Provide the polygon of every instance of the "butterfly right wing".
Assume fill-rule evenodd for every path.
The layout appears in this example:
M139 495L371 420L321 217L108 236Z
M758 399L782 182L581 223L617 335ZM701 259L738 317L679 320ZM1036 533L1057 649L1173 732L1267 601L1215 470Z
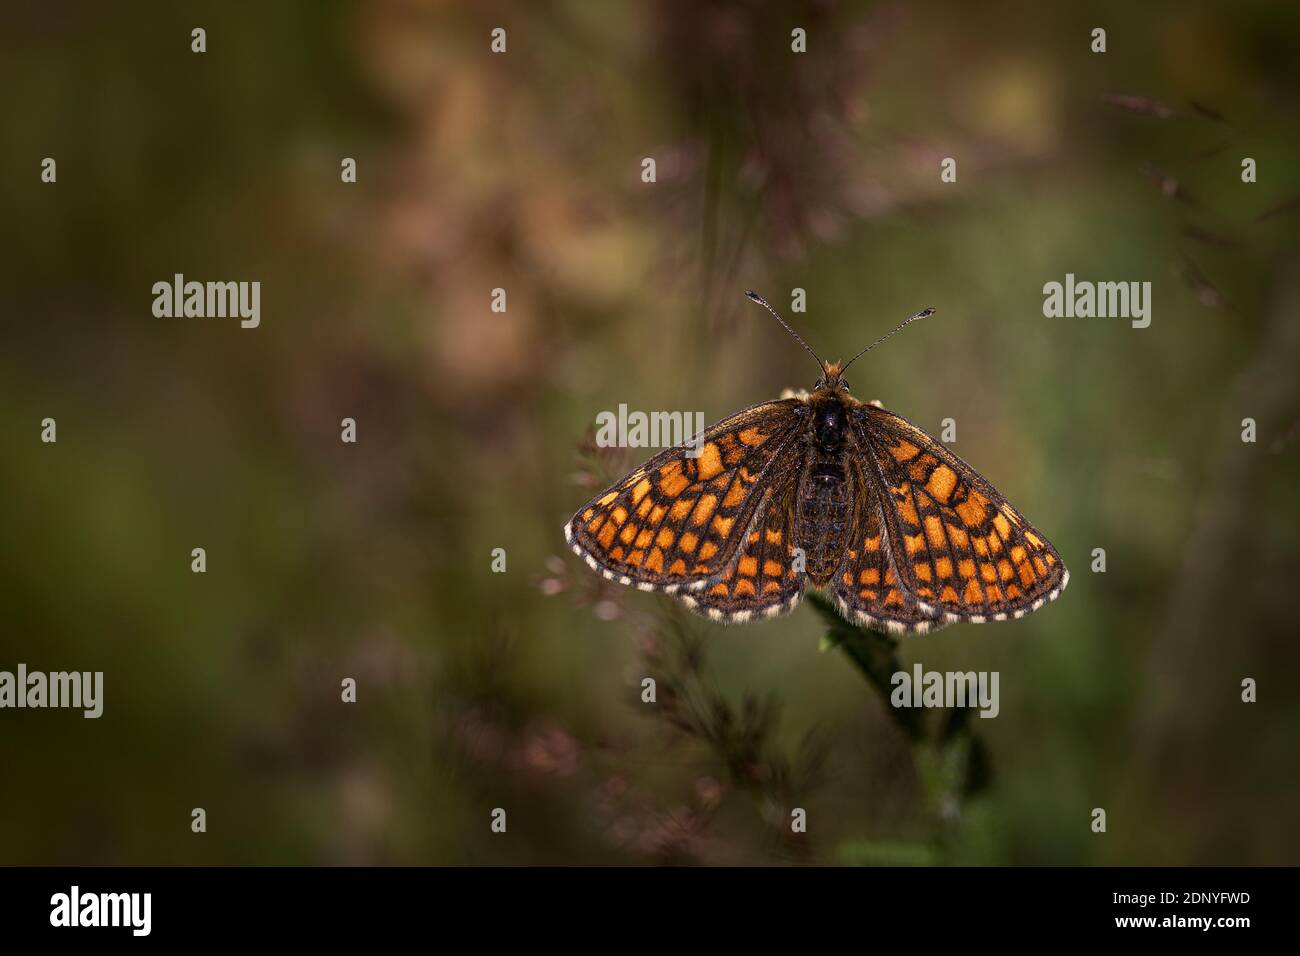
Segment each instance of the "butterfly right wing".
M665 450L580 508L564 529L571 549L608 578L646 590L700 589L730 568L750 532L753 519L767 499L775 476L790 465L787 453L803 429L805 403L795 398L758 404L705 429L698 457L689 457L690 443Z

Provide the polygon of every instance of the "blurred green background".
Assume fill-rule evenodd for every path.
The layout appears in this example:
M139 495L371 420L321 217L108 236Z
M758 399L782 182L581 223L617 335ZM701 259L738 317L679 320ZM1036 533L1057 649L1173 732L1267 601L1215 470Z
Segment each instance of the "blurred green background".
M1300 545L1300 277L1297 232L1300 7L1278 3L902 4L708 2L300 3L7 6L0 42L4 232L0 669L104 670L106 713L0 711L0 864L554 864L701 863L1274 864L1300 862L1296 598ZM919 308L939 310L855 366L852 385L931 431L956 418L954 446L1054 540L1074 574L1061 602L1019 623L956 627L901 643L901 666L1001 672L1001 716L973 722L980 772L953 777L943 748L913 745L807 603L790 618L727 629L679 613L668 599L603 584L566 551L559 528L596 487L648 455L583 448L600 410L701 410L708 422L817 377L809 358L740 292L763 291L827 358L846 357ZM180 271L189 279L261 281L262 325L153 317L151 285ZM1153 322L1044 318L1042 286L1065 277L1153 283ZM639 701L645 675L659 676L660 704ZM790 808L807 810L808 834L788 834ZM341 158L357 159L358 183L340 183ZM358 444L340 442L341 418L357 419ZM208 572L190 573L191 548L207 548ZM40 443L42 418L57 419L58 444ZM58 160L58 184L39 182L45 156ZM340 702L341 679L358 680L358 703ZM1259 680L1259 702L1240 702L1244 677ZM807 290L807 313L789 313L791 289ZM507 29L507 53L489 52L492 28ZM939 181L942 158L957 159L957 183ZM190 832L193 807L207 810L208 833ZM190 52L192 28L207 29L207 53ZM1107 53L1090 52L1092 28L1107 29ZM808 53L790 52L794 27L807 30ZM1258 183L1240 181L1245 156L1258 161ZM1258 421L1258 442L1241 442L1242 418ZM508 833L489 830L495 807L507 809ZM656 158L657 183L641 182L642 158ZM507 289L508 312L489 310L495 287ZM1106 549L1106 573L1090 572L1092 549ZM1090 830L1095 807L1107 809L1107 833Z

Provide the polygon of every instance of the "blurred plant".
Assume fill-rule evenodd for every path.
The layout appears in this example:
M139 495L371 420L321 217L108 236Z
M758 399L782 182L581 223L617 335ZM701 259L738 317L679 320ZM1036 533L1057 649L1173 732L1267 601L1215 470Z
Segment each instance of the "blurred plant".
M631 449L619 446L603 446L597 443L595 426L589 426L588 431L576 449L577 464L569 479L572 484L591 492L609 486L615 479L631 470Z
M1180 112L1149 97L1124 94L1105 97L1105 103L1121 110L1157 120L1189 120L1198 123L1198 130L1208 124L1217 131L1226 130L1229 136L1195 154L1198 160L1215 158L1241 138L1239 131L1218 111L1200 102L1190 101L1188 111ZM1222 309L1235 314L1239 312L1228 301L1218 287L1193 260L1185 249L1178 249L1179 260L1171 269L1183 282L1202 306L1208 309ZM1197 200L1178 176L1155 168L1148 164L1145 169L1147 177L1155 184L1164 198L1182 205L1187 213L1214 220L1221 224L1227 218L1216 210ZM1230 234L1230 228L1222 224L1210 228L1184 220L1177 225L1176 236L1191 240L1209 249L1221 251L1244 245L1244 241ZM1276 212L1286 212L1287 202L1255 217L1256 226Z
M654 679L654 706L633 705L668 731L662 742L660 781L670 780L667 790L649 797L639 785L652 741L595 741L585 747L611 762L617 769L595 788L598 815L607 842L627 852L673 862L751 860L758 849L778 861L813 862L830 858L853 863L944 862L960 827L964 804L989 785L988 751L972 731L967 708L947 710L932 720L921 710L890 707L891 678L900 668L896 640L849 624L820 595L810 595L810 602L828 625L822 649L840 648L879 697L888 716L906 740L933 834L913 842L849 841L827 858L809 834L792 832L792 810L806 807L826 780L831 740L819 727L807 732L791 753L776 744L782 706L778 694L744 691L736 702L718 686L706 665L706 636L694 618L677 601L663 600L652 613L629 610L621 596L626 590L555 556L534 584L548 597L568 592L578 607L593 608L604 621L620 617L636 643L640 664L631 683ZM597 448L589 435L577 448L581 481L588 488L602 487L626 463L612 460L616 450ZM506 754L517 747L499 742L490 750ZM573 763L596 762L590 755Z
M762 696L746 690L735 704L714 683L705 665L705 638L677 602L665 603L656 625L646 631L640 643L646 676L655 679L657 703L649 712L668 727L675 738L669 744L679 750L690 744L702 751L721 780L715 794L714 807L724 800L745 795L756 803L768 847L787 860L810 861L814 858L814 845L808 835L791 832L791 811L807 802L825 780L824 769L829 747L825 735L814 729L805 734L793 754L788 756L774 742L782 705L774 692Z
M736 703L717 686L706 665L706 637L678 603L665 601L655 613L627 614L640 654L639 676L655 680L656 705L642 711L668 729L661 753L647 759L651 741L605 742L588 746L590 763L608 760L618 768L596 788L597 815L610 845L663 862L753 860L755 851L789 862L835 861L858 864L947 863L960 832L964 806L989 787L991 776L988 749L971 728L971 708L945 709L930 717L920 710L890 707L891 676L900 669L896 640L849 624L819 595L810 595L809 601L828 624L822 649L839 648L880 698L886 713L907 742L928 817L935 824L931 835L910 841L851 840L841 843L829 857L808 834L792 832L791 810L807 806L827 779L831 739L819 728L807 732L791 754L775 744L782 705L778 694L745 691ZM633 797L634 786L649 765L671 781L666 798ZM476 751L501 755L538 748L537 741L504 742L494 736L494 746ZM582 747L561 731L553 730L575 747Z
M755 267L749 258L802 259L813 247L844 240L854 220L875 218L897 204L900 185L877 164L867 165L859 135L870 113L866 91L879 55L905 23L904 9L891 3L863 11L821 2L794 2L778 12L751 0L721 0L702 9L685 0L661 0L654 4L658 58L671 68L664 73L676 116L677 137L668 145L664 184L673 190L669 213L668 236L699 234L699 245L675 242L665 257L698 270L703 313L724 327L740 313L731 296L714 294L738 286L737 275ZM825 56L791 55L791 29L771 29L781 19L815 37Z
M587 573L585 568L575 575L570 573L570 565L560 557L552 555L546 561L547 574L534 577L534 583L545 596L553 596L563 593L570 593L576 606L591 609L597 618L607 621L614 620L622 616L624 612L622 598L627 589L609 581L602 576Z
M676 602L665 604L657 613L629 612L620 604L616 615L603 615L596 603L597 617L622 617L638 648L640 663L631 682L639 695L641 680L653 678L657 696L646 712L668 732L656 740L620 739L608 733L576 745L587 754L571 758L601 776L592 793L603 838L610 846L660 862L751 862L759 852L778 860L812 862L816 856L810 837L790 831L791 809L805 805L822 782L827 749L825 737L812 730L790 755L775 744L781 707L777 695L746 692L734 704L712 679L705 665L705 638ZM561 558L547 560L552 574L537 582L543 594L571 593L578 607L591 607L591 592L571 578ZM504 757L523 747L526 753L538 750L538 741L521 742L495 731L490 746L469 748L483 760L519 764ZM604 578L580 572L578 578L604 583ZM484 739L480 718L475 715L476 739ZM597 771L600 764L612 765L611 771Z
M945 708L937 712L937 720L927 721L925 711L890 706L892 675L903 669L897 657L898 643L894 638L848 623L822 595L810 594L808 600L826 622L827 630L822 649L840 648L886 705L886 710L900 731L908 738L928 808L940 825L929 843L884 843L856 842L840 847L840 857L846 862L885 864L945 862L948 848L960 824L964 804L988 788L991 781L990 761L987 748L969 725L972 708Z
M536 585L547 597L569 592L578 606L591 609L600 620L615 620L623 614L623 597L626 589L610 582L601 576L582 573L575 576L570 574L568 564L556 555L546 560L547 573L533 579ZM590 427L576 449L576 465L569 477L570 483L590 493L607 486L630 469L630 450L626 448L600 445L595 441L595 427Z

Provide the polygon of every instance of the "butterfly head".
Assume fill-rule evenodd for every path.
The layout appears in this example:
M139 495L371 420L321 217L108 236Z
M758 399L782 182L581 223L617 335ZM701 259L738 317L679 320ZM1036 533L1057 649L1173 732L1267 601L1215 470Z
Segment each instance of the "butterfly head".
M794 329L789 326L766 300L755 292L746 290L746 296L766 308L776 319L814 358L822 369L822 376L814 386L814 393L832 395L849 392L849 385L843 378L843 372L857 359L912 322L933 314L936 309L928 308L915 314L862 350L846 363L827 363L819 357Z
M823 374L813 386L813 391L818 393L833 394L841 392L848 392L850 388L849 383L842 377L843 367L840 363L823 364Z

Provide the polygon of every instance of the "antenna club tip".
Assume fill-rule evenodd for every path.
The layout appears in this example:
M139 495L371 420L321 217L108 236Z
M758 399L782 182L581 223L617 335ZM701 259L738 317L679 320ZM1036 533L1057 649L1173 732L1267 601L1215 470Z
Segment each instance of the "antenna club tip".
M744 293L746 297L750 298L751 300L758 301L762 301L762 298L755 291L746 289Z

